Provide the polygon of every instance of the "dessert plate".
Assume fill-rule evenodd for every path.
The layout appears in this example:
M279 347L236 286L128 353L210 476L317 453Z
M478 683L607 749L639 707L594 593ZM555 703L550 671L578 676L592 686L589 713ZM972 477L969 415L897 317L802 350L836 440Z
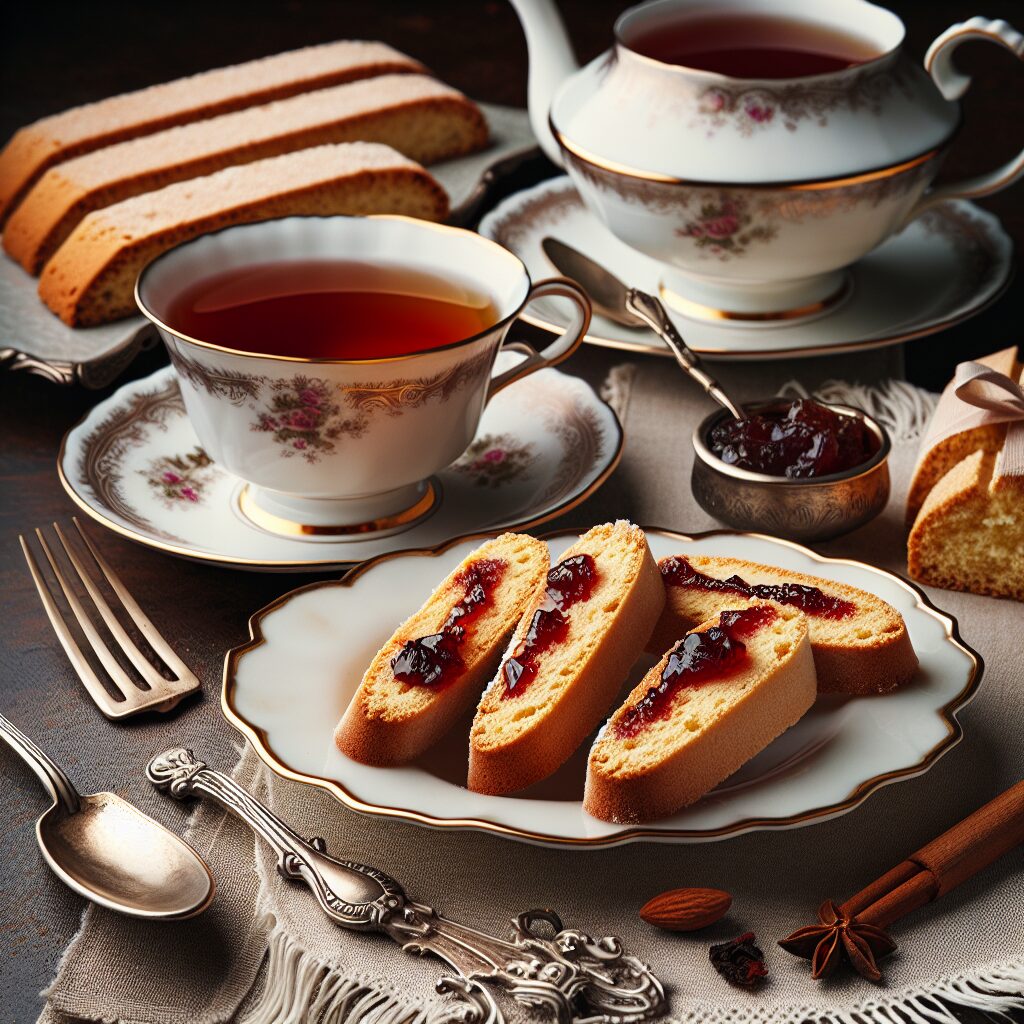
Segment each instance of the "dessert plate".
M146 378L129 383L92 409L65 437L58 460L59 477L70 496L88 515L124 536L160 550L197 560L251 569L301 571L346 566L399 549L435 545L471 531L533 526L571 509L599 487L615 468L621 454L622 430L615 415L584 381L548 367L503 390L486 406L475 440L461 458L431 480L438 499L429 513L398 533L347 537L289 536L267 532L247 518L239 501L245 484L212 462L200 446L185 411L174 370L168 366ZM501 352L497 366L523 358L515 352Z
M398 623L418 608L436 585L482 538L461 539L435 551L409 551L372 560L338 581L313 584L289 593L251 617L251 641L229 652L225 662L222 710L278 775L322 788L356 810L438 827L481 830L537 844L601 847L634 840L689 841L712 840L756 830L800 827L846 813L883 785L923 773L962 737L956 714L972 697L981 678L982 660L959 640L955 619L935 608L917 588L892 574L852 561L824 558L799 545L759 535L718 531L692 537L649 528L646 532L655 558L678 553L728 555L836 579L876 593L901 611L921 664L916 678L904 688L888 695L858 698L821 697L804 718L703 800L670 818L640 826L613 825L587 816L581 805L588 743L552 777L512 797L485 796L465 790L469 718L455 725L449 739L409 766L377 769L349 760L334 747L333 730L370 660ZM580 534L564 531L547 537L554 561ZM635 666L632 686L652 659Z
M969 202L957 200L938 204L852 267L849 297L829 312L809 321L738 326L733 322L709 323L671 314L691 348L709 358L745 360L827 355L886 346L942 330L981 311L1006 289L1013 271L1013 244L996 217ZM510 196L483 219L479 231L513 251L523 260L534 280L551 275L553 267L541 249L542 239L549 234L583 252L629 284L656 294L663 265L621 243L587 210L569 178L562 176ZM586 341L599 345L669 356L669 349L648 329L623 327L595 314ZM570 321L571 310L559 299L539 301L522 319L546 329L562 333Z

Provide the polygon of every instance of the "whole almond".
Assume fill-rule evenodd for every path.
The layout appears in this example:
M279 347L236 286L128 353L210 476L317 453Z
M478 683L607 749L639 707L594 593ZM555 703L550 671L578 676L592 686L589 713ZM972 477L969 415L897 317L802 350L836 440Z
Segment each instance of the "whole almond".
M701 929L721 919L729 909L732 899L728 893L717 889L701 888L682 888L667 891L655 896L642 907L639 913L641 918L649 923L665 930L684 932Z

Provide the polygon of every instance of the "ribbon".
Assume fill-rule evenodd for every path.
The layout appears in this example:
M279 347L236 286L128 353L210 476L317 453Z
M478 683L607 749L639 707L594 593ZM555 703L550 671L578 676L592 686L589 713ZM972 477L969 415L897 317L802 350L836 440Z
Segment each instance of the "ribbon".
M958 365L953 381L953 391L957 398L975 407L996 414L999 422L1024 420L1024 387L1006 375L980 362L968 361Z

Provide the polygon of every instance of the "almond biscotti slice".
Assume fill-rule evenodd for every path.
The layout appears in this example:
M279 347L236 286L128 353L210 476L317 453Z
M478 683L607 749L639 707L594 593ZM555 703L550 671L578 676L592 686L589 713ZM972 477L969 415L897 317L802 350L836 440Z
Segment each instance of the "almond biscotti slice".
M642 651L664 605L664 589L642 529L621 521L592 528L567 550L550 572L523 616L502 665L481 700L471 731L468 785L472 791L501 795L521 789L553 773L598 725L617 696L629 670Z
M407 763L428 749L471 707L496 666L511 633L530 599L543 581L549 565L547 545L527 535L507 533L476 548L439 586L419 611L402 624L376 655L335 731L335 742L343 754L368 765L387 766Z
M678 641L639 683L605 725L590 751L583 807L595 817L612 822L641 822L668 816L701 798L802 717L815 701L816 683L806 618L798 609L756 599L742 608L725 610Z
M903 618L897 610L874 594L842 583L763 564L738 559L695 555L662 558L659 565L666 588L666 606L648 649L657 655L668 648L683 632L714 616L720 609L741 607L744 598L770 599L805 612L820 692L859 695L888 692L910 681L919 666Z
M18 130L0 153L0 226L40 176L51 166L105 146L246 107L374 75L424 72L424 66L381 42L339 41L308 47L205 72L83 105L41 119Z
M91 326L135 314L134 282L145 265L165 250L203 234L238 224L298 215L317 216L392 213L436 221L447 216L448 200L445 191L425 169L386 146L368 143L352 143L317 147L224 170L208 176L176 184L96 211L83 220L46 266L39 282L39 297L63 321L73 327Z
M93 211L176 182L214 173L220 169L323 144L359 141L385 143L412 160L427 163L464 154L487 145L487 126L479 109L461 93L427 76L404 74L382 76L309 93L168 130L105 148L63 163L46 172L18 206L5 227L2 241L6 253L35 275L82 219Z

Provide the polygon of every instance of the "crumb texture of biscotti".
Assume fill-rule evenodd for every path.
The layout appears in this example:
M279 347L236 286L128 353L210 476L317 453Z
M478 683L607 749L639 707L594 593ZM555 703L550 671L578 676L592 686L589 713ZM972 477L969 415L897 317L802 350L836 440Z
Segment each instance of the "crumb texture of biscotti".
M362 763L385 766L408 763L437 742L473 705L493 671L522 611L546 576L549 564L547 545L527 535L507 533L478 547L440 584L423 606L399 627L374 658L337 727L334 740L343 754ZM438 633L455 607L468 595L460 574L483 559L503 563L499 582L491 589L488 606L472 623L458 649L465 667L459 676L436 687L403 682L395 678L391 663L406 642Z
M628 522L621 521L592 528L559 557L558 562L584 554L592 556L597 577L589 597L566 608L567 634L539 656L536 675L523 690L508 697L503 668L499 669L480 702L471 730L468 787L474 791L495 795L511 793L549 776L592 734L615 701L633 663L642 652L664 605L664 587L642 530ZM506 654L506 659L516 651L529 630L534 615L546 601L546 588L542 586L526 609Z
M461 155L486 146L488 128L479 109L457 91L427 76L407 74L382 76L309 93L160 132L112 146L67 161L47 171L26 196L10 218L2 235L5 252L35 275L85 216L94 211L173 183L209 174L224 168L322 144L359 141L384 143L421 164Z
M440 222L448 213L448 199L443 189L425 169L385 146L364 142L317 147L228 169L133 198L95 212L84 219L47 264L39 280L39 298L69 326L92 326L135 314L134 284L142 268L159 254L183 242L232 225L295 215L323 216L392 213Z
M657 687L671 655L671 650L653 667L602 729L589 754L583 809L601 820L623 823L643 822L665 817L699 800L799 720L813 704L817 690L805 615L793 608L757 600L739 607L766 606L776 610L774 619L743 639L750 660L737 672L673 692L666 714L648 721L638 732L621 737L615 726L652 688ZM701 633L718 624L718 615L691 632Z
M768 565L738 559L682 553L677 557L684 558L696 571L721 581L737 575L747 584L790 584L815 588L828 595L854 604L855 614L840 619L807 614L809 636L816 668L819 692L858 695L889 692L911 681L919 665L902 615L893 607L873 593L839 582ZM698 587L678 587L666 582L666 605L648 649L659 656L696 624L710 618L724 607L741 607L745 598L726 591L705 590ZM671 557L660 560L659 567L664 571L673 562Z
M908 575L935 587L1024 600L1024 423L1015 423L1009 428L1003 448L997 455L976 451L950 469L930 491L917 516L908 539Z
M79 106L39 120L18 130L0 153L0 226L44 172L60 162L116 143L246 107L374 75L424 72L424 66L381 42L337 41L291 51L210 71Z

